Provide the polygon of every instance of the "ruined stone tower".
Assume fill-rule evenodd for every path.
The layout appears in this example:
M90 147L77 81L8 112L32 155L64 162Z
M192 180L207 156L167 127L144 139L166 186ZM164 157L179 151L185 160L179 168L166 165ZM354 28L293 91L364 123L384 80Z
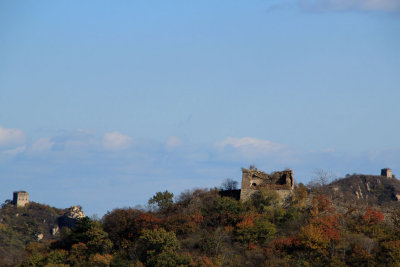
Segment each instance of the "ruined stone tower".
M289 196L294 188L294 184L293 171L289 170L274 172L270 174L260 171L256 169L246 169L242 168L242 181L240 199L241 201L245 201L249 200L254 193L264 188L274 190L284 199Z
M29 193L28 193L25 191L17 191L13 192L13 204L17 206L18 207L22 207L29 203Z
M381 176L384 176L388 178L392 178L392 170L389 168L383 168L385 169L381 169Z

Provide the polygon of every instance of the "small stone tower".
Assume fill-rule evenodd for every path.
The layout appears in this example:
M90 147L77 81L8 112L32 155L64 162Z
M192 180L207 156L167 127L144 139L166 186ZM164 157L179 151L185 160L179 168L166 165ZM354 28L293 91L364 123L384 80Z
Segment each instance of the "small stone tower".
M17 206L18 207L22 207L29 203L29 193L28 193L25 191L17 191L13 192L13 204Z
M389 168L383 168L385 169L381 169L381 176L384 176L388 178L392 178L392 170Z

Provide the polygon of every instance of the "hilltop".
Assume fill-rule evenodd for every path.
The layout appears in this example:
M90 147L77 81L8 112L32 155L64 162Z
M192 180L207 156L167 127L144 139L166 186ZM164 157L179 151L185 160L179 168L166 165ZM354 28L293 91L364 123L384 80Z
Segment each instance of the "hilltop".
M0 212L0 266L13 266L17 262L24 258L24 249L27 244L34 241L47 242L58 239L60 233L60 229L65 226L71 227L77 217L85 217L80 212L80 207L73 207L66 209L60 209L41 204L35 202L31 202L23 207L18 207L10 201L6 201L1 207Z
M247 192L246 201L239 200L240 192L231 182L225 183L225 190L216 188L187 190L176 197L168 191L158 192L148 201L150 208L118 208L108 212L101 220L96 221L87 217L75 218L73 224L66 223L75 209L58 209L32 202L23 207L17 207L10 203L5 203L0 212L2 225L1 238L7 241L1 248L3 259L0 266L61 266L132 266L137 267L186 266L190 267L221 266L395 266L400 265L400 211L398 198L400 183L395 177L355 174L334 181L326 185L320 184L307 187L302 184L295 185L292 170L267 174L255 169L250 170L244 169L244 179ZM60 223L68 226L53 234ZM12 252L12 258L6 254Z
M393 177L389 178L384 176L357 174L348 175L344 178L336 180L329 184L316 189L316 191L322 193L330 198L334 202L340 205L373 206L384 210L388 209L397 208L400 206L400 181Z

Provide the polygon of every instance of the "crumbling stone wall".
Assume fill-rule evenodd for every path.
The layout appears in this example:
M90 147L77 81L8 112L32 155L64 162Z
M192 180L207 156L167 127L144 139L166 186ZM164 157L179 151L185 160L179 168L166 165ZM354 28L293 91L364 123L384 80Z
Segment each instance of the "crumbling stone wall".
M241 201L245 201L249 200L254 193L264 188L273 190L277 190L277 192L283 199L289 196L294 188L294 179L292 170L287 170L275 172L268 174L264 172L260 171L256 169L248 169L242 168L242 178L241 193L240 197Z

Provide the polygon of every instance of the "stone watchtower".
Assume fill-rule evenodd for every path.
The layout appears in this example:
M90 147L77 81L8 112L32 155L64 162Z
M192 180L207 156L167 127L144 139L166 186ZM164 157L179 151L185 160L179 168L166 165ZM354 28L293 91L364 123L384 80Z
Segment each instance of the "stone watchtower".
M28 193L25 191L17 191L13 192L13 204L17 206L18 207L22 207L29 203L29 193Z
M383 168L385 169L381 169L381 176L387 177L388 178L392 178L392 170L389 168Z

